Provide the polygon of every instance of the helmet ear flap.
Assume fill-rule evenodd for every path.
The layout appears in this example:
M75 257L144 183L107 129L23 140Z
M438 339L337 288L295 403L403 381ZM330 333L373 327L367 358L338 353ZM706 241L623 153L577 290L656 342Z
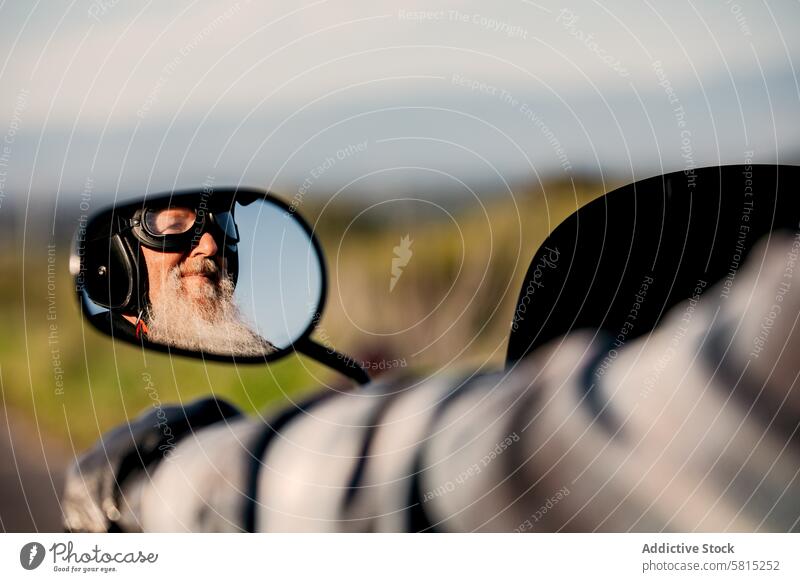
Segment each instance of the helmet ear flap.
M129 239L117 233L87 243L85 247L84 261L85 271L83 288L92 302L99 306L112 310L133 313L137 313L146 302L147 290L147 273L137 247L135 250Z

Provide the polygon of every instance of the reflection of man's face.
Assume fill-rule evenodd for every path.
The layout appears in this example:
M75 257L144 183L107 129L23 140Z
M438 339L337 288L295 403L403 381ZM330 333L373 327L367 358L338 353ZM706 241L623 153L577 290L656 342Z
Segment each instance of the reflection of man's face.
M274 347L251 329L243 320L233 298L234 285L227 272L227 262L222 256L222 246L209 231L198 232L185 251L165 252L142 245L141 250L148 272L150 308L147 313L149 339L158 343L194 350L223 354L248 355L262 355L274 351ZM160 235L184 235L195 223L194 209L175 207L145 215L149 232Z
M169 277L177 275L182 289L187 299L201 303L219 299L221 276L227 276L225 265L213 236L206 231L200 238L198 244L186 252L163 252L142 246L142 253L145 259L149 278L149 296L152 303L158 302L162 290L167 283Z
M145 259L149 278L149 295L152 303L157 302L162 291L171 276L177 275L186 298L194 301L205 302L218 298L220 281L226 270L217 242L210 232L202 232L191 247L184 252L165 252L142 246L142 253ZM194 210L186 207L171 207L145 214L144 219L147 229L154 234L165 235L179 235L194 227L196 215Z

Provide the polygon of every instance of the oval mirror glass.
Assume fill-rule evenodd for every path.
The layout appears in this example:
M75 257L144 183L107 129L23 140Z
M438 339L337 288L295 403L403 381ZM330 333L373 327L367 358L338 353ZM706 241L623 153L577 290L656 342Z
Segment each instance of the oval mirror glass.
M97 213L77 235L71 264L83 313L95 327L113 337L158 350L211 359L233 359L238 362L263 362L284 355L299 341L310 334L324 305L325 271L320 247L307 223L285 203L264 192L242 189L184 192L153 196Z

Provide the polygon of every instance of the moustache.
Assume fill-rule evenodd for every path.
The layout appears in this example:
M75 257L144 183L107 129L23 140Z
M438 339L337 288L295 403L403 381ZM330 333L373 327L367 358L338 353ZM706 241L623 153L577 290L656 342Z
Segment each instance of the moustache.
M200 275L205 276L210 279L217 281L221 280L221 271L216 262L209 258L200 258L195 260L185 262L177 267L179 276L184 277Z

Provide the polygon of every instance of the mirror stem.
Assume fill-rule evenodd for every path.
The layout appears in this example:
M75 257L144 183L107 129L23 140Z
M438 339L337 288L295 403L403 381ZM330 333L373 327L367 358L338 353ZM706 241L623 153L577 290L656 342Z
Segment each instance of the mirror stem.
M295 349L299 352L337 371L350 378L360 385L366 384L370 382L370 377L355 359L351 357L324 346L306 337L294 344Z

